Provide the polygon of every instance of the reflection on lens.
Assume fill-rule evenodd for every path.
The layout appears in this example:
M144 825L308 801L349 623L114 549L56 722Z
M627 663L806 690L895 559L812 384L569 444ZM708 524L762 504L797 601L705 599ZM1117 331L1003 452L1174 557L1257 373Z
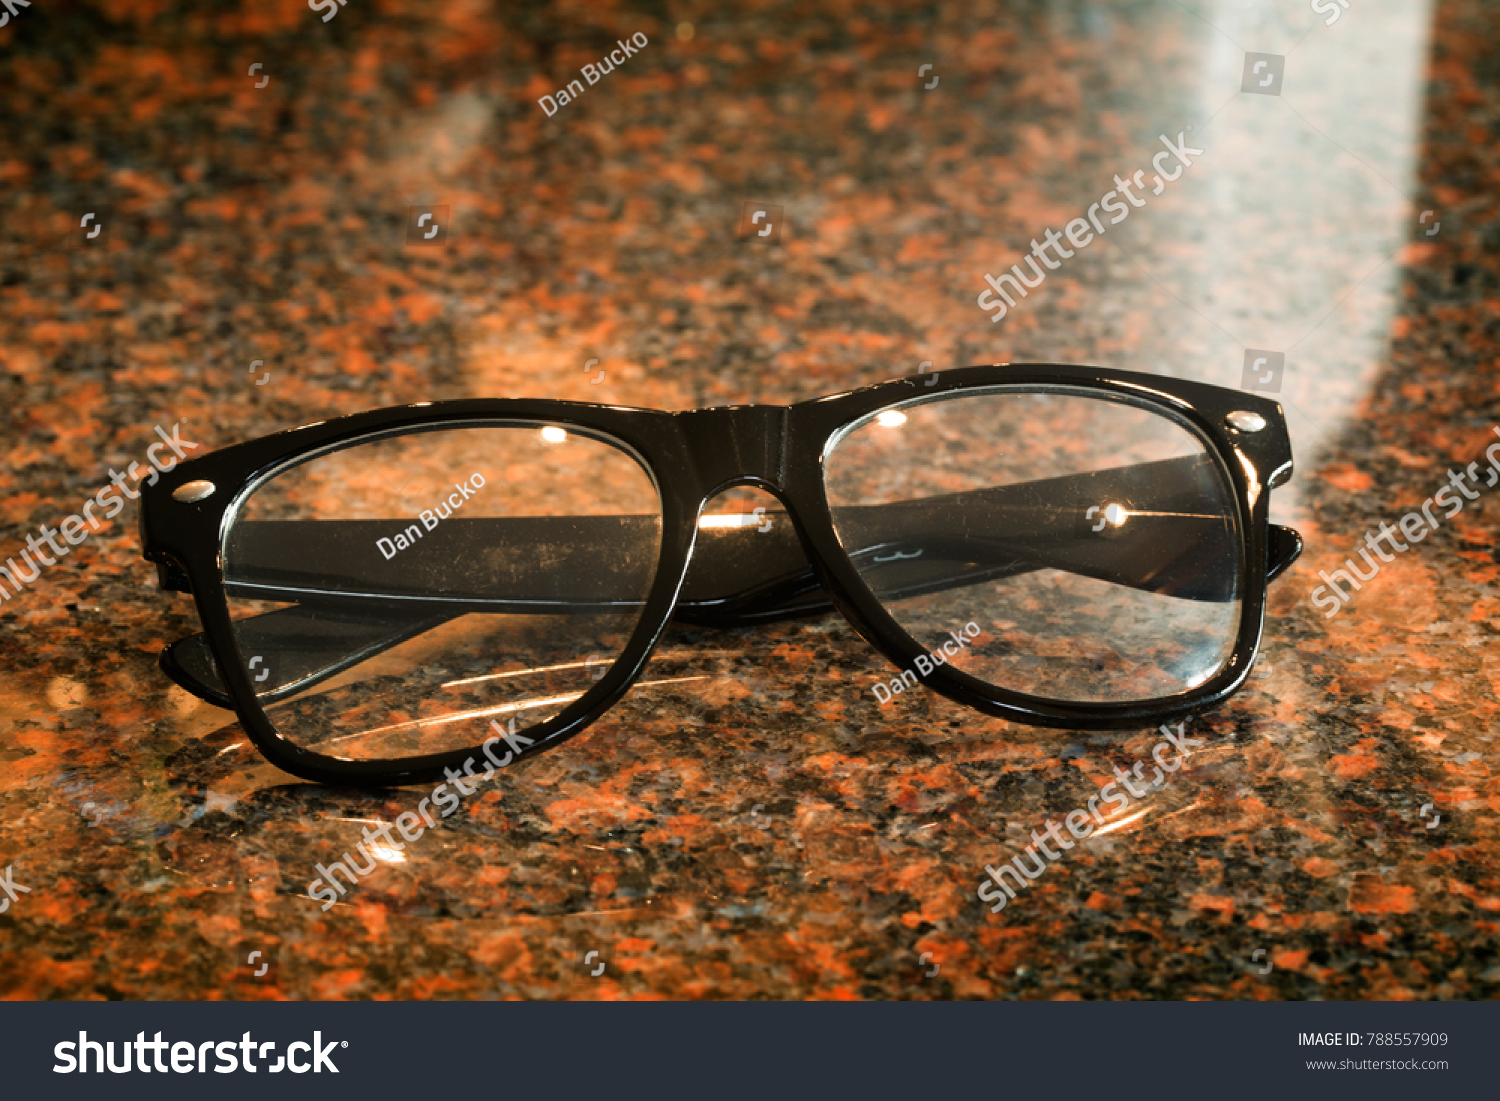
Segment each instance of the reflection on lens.
M1176 695L1211 679L1232 654L1240 620L1243 565L1234 491L1203 441L1163 413L1121 400L1053 388L1043 391L1001 389L913 401L861 421L834 441L825 460L826 487L837 535L862 577L893 618L926 650L928 667L945 663L1004 689L1063 702L1128 702ZM887 695L911 686L913 675L892 678ZM981 629L972 641L955 642L972 622Z
M526 729L557 714L596 684L620 653L635 627L656 569L661 539L660 504L653 482L635 458L609 442L552 426L489 425L431 430L368 440L285 468L255 488L236 510L224 541L224 570L237 643L267 715L280 734L303 748L346 759L393 759L477 747L498 730Z

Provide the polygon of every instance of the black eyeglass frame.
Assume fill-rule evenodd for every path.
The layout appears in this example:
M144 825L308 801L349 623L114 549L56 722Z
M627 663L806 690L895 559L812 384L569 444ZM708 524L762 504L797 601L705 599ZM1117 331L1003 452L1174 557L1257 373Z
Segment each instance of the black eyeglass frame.
M757 486L780 500L825 594L856 631L900 669L914 669L928 650L902 628L875 596L839 542L828 500L823 465L831 444L853 425L893 407L960 392L1041 389L1123 401L1171 416L1204 442L1234 491L1241 547L1241 617L1233 650L1218 672L1202 684L1173 696L1113 703L1047 700L1000 688L943 663L918 678L926 687L987 714L1048 728L1105 729L1157 724L1219 703L1245 683L1261 644L1268 583L1294 561L1302 547L1296 531L1269 525L1269 490L1290 480L1293 456L1280 403L1261 395L1175 378L1086 365L997 364L904 378L788 406L754 405L671 412L543 399L456 400L374 410L302 426L184 461L141 492L140 527L144 558L158 564L162 587L190 590L221 678L244 728L263 755L277 767L312 781L369 786L431 783L477 757L480 746L394 760L347 760L306 749L281 736L261 706L235 636L224 579L222 550L228 523L249 493L270 476L320 453L407 431L481 423L568 427L616 444L636 459L656 485L661 504L661 547L654 578L633 633L601 679L557 715L522 732L533 741L517 760L548 750L580 732L616 703L640 675L669 622L690 566L703 507L720 492L740 486ZM213 484L212 494L197 500L175 500L173 491L194 480Z

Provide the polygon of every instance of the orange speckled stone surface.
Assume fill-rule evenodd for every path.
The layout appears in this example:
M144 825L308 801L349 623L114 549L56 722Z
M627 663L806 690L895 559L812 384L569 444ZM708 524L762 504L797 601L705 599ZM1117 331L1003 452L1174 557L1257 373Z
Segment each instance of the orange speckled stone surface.
M1479 0L1359 0L1330 25L1300 0L683 5L351 0L325 22L301 0L204 4L63 0L20 9L0 34L0 563L76 511L171 426L209 448L368 407L465 397L550 397L665 408L801 400L910 373L1004 360L1074 360L1242 386L1259 350L1275 352L1298 468L1271 515L1303 532L1305 555L1272 587L1262 665L1238 696L1187 723L1193 758L1098 839L1066 852L997 915L975 897L987 865L1008 859L1159 742L1160 733L1048 731L989 718L923 690L875 704L890 667L837 616L739 631L668 630L639 686L584 735L495 779L326 913L305 894L314 867L419 803L425 788L371 792L305 783L264 763L232 717L173 686L155 665L163 646L198 629L189 597L158 592L128 508L0 606L0 866L25 888L0 915L0 996L13 999L785 999L1493 999L1500 991L1499 490L1483 491L1326 617L1310 595L1379 525L1420 507L1497 438L1500 392L1500 9ZM1058 231L1139 168L1145 201L993 323L974 300L1049 227ZM549 116L538 103L638 31L649 43ZM1181 134L1204 154L1153 194L1152 157ZM775 240L736 236L750 200L781 209ZM446 207L441 241L407 243L411 208ZM1282 58L1275 84L1258 90L1249 51Z

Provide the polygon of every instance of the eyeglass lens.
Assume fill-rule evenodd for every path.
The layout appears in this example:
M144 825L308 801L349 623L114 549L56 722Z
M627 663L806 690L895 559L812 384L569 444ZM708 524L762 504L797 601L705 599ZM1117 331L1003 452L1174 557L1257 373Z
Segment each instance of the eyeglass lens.
M346 759L395 759L477 746L500 729L522 731L555 715L590 688L617 658L637 623L657 566L661 543L661 506L654 482L633 456L611 443L559 426L484 425L424 431L364 441L278 471L241 501L224 536L224 573L236 641L266 713L280 735L302 747Z
M1231 656L1241 614L1242 554L1234 490L1200 439L1176 420L1133 403L1053 390L1031 392L1008 390L920 398L873 415L838 437L825 459L825 483L836 533L863 579L896 622L929 652L917 665L946 663L993 685L1035 697L1070 702L1123 702L1175 695L1211 679ZM882 699L913 686L918 668L892 675Z

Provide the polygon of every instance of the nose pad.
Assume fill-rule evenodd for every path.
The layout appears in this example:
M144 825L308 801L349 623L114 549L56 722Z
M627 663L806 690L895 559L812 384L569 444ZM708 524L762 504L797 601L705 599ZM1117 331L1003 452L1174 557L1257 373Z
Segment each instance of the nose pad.
M810 565L788 515L774 496L756 487L734 487L710 499L700 515L694 553L673 619L703 626L725 627L819 614L833 609Z

